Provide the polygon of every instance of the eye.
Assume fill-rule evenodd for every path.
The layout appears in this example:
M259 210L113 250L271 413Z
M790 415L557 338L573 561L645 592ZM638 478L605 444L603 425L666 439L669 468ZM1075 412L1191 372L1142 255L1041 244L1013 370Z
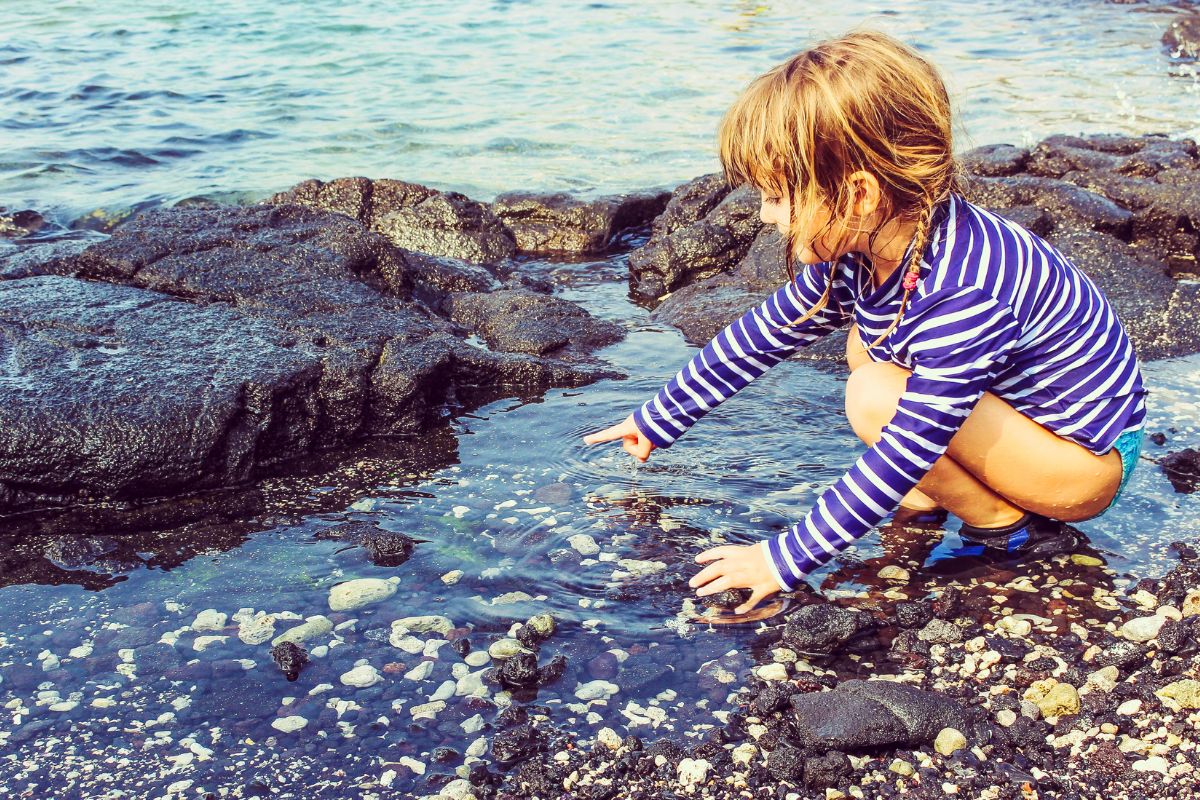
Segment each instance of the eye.
M765 203L772 205L778 204L781 200L781 197L767 197L763 199Z

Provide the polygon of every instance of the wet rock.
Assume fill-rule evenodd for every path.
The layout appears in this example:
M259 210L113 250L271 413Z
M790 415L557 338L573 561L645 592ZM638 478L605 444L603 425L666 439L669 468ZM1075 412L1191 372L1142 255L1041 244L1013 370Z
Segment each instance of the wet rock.
M933 618L933 613L928 603L906 601L897 604L895 611L898 624L905 628L921 628Z
M300 461L369 436L407 434L429 424L450 392L464 402L488 402L500 391L582 385L605 373L599 366L483 350L464 343L461 328L442 316L439 305L446 292L425 283L425 258L406 253L350 219L293 206L164 210L140 215L110 237L76 253L25 266L16 278L0 268L0 336L10 347L9 374L0 395L0 509L13 510L100 498L133 499L241 484L256 477L287 470ZM545 322L531 317L529 341L544 339ZM563 352L583 353L590 340L585 336ZM519 324L505 334L522 341ZM559 318L571 316L564 305L555 307Z
M451 319L473 330L494 350L535 355L545 355L552 352L573 349L588 352L618 341L624 337L624 330L615 323L597 319L576 304L558 298L521 289L506 289L483 293L457 293L450 295L445 304Z
M403 533L384 529L374 522L354 521L320 531L317 535L316 539L329 539L349 542L364 549L369 560L377 566L392 567L401 565L411 556L416 544L415 540Z
M528 759L545 749L546 743L546 737L541 731L529 723L523 723L505 730L496 735L492 742L491 755L499 764L508 765Z
M1192 60L1200 58L1200 15L1189 13L1179 15L1172 21L1162 36L1162 42L1169 50L1172 57Z
M1169 454L1160 459L1159 464L1160 468L1166 476L1176 492L1188 494L1196 492L1200 487L1200 450L1192 448L1187 448L1181 451Z
M498 195L490 208L513 235L520 250L530 252L590 254L603 252L621 231L646 225L663 211L671 196L669 192L637 193L584 201L563 193L542 195L526 192L511 192Z
M767 760L767 768L771 776L777 780L795 784L800 784L804 780L805 766L805 755L804 750L789 745L783 742L769 753Z
M418 184L389 179L371 180L355 176L327 182L308 180L265 201L277 205L298 205L339 213L357 220L372 230L384 235L401 248L483 264L495 264L512 257L516 251L516 244L511 233L488 207L456 192L442 192Z
M814 653L833 653L854 637L873 627L873 619L865 612L846 609L830 604L806 605L789 616L783 634L783 640L790 647L799 651Z
M793 726L803 746L822 750L835 749L840 750L903 744L929 744L943 728L951 727L961 731L972 731L974 714L943 694L925 691L911 686L885 681L850 680L842 683L832 691L793 695L790 702L793 712Z
M520 627L516 633L516 639L526 647L535 648L553 635L556 625L553 617L548 614L541 614L533 617Z
M538 687L543 687L555 683L565 674L568 663L567 658L561 654L554 655L549 663L543 666L538 668L536 682Z
M499 668L499 682L506 688L526 688L537 684L538 672L537 660L536 656L530 653L519 653L503 661Z
M348 611L357 609L383 601L396 593L400 580L397 576L389 579L369 578L355 579L338 584L331 589L328 600L331 611Z
M1195 144L1159 136L1131 137L1101 135L1084 137L1052 136L1030 149L996 145L964 154L963 163L974 176L968 183L967 199L1010 218L1048 241L1089 274L1111 300L1141 357L1151 359L1200 351L1200 324L1194 311L1200 303L1200 284L1174 279L1200 274L1197 256L1200 252L1200 171ZM663 215L656 220L649 242L629 257L635 291L649 302L661 302L651 318L680 328L689 340L700 345L784 282L782 239L750 213L757 199L747 186L731 192L719 175L700 177L677 190ZM801 352L800 356L840 360L844 357L839 340L829 338Z
M307 650L294 642L286 641L272 647L270 654L273 661L285 675L289 682L294 682L298 677L302 669L309 661Z
M41 230L46 224L45 219L37 212L30 209L12 212L0 206L0 237L13 238L22 237Z
M852 773L852 767L848 757L844 753L834 750L809 758L805 761L803 779L805 785L811 789L818 790L837 785Z
M702 603L709 608L722 609L733 609L748 601L751 594L750 590L744 589L731 589L711 595L702 598Z

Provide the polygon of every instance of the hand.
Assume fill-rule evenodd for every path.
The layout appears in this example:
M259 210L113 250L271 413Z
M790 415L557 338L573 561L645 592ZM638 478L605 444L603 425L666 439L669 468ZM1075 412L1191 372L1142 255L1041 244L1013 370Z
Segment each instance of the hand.
M697 563L713 562L688 581L691 588L702 587L697 590L697 595L702 597L737 588L749 588L752 593L747 602L736 608L735 613L745 613L753 609L760 602L781 590L775 579L761 547L757 545L725 545L706 550L695 557Z
M604 430L584 436L584 442L590 445L619 439L623 439L623 449L642 462L647 461L650 453L655 447L654 443L642 433L635 423L632 413L625 421Z

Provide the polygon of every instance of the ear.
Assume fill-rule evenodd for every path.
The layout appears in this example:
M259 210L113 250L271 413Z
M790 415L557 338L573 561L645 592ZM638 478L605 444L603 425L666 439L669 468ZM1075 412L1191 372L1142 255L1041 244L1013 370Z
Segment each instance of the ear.
M880 206L882 194L878 179L871 172L860 170L851 174L847 180L851 188L853 198L853 213L860 218L867 218Z

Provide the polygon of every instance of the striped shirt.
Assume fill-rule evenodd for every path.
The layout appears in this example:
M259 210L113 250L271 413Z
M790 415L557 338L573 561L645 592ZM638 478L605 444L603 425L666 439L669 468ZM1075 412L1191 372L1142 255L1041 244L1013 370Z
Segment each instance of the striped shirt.
M837 482L824 491L806 517L783 534L762 543L779 585L786 591L886 518L926 474L985 391L990 391L1044 427L1100 455L1109 451L1121 433L1141 428L1146 410L1140 368L1129 338L1106 299L1088 277L1048 243L1018 225L954 195L935 209L917 283L898 326L868 354L875 361L889 361L912 372L894 415L878 439ZM723 330L633 416L638 427L657 447L668 447L698 419L793 352L854 320L865 348L883 334L901 306L903 266L893 271L878 288L873 285L866 257L850 253L837 261L807 265L797 277ZM817 303L829 280L833 280L827 305L803 323L794 322Z

